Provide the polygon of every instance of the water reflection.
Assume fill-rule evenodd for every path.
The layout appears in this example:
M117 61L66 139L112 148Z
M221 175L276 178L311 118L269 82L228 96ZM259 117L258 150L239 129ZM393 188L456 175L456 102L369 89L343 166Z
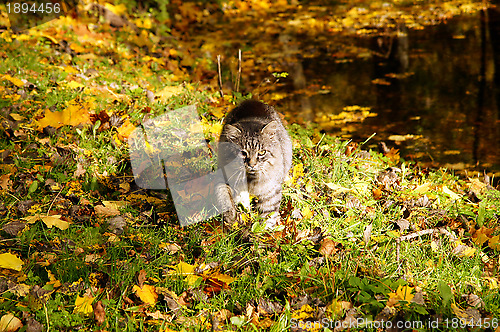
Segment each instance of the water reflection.
M377 116L367 118L361 123L338 126L324 126L326 130L361 142L373 133L378 133L372 142L375 149L377 141L386 141L388 145L399 148L408 160L413 158L425 163L459 169L466 167L499 171L500 167L500 127L499 116L500 94L500 10L493 8L473 15L455 18L444 24L420 30L409 30L402 26L397 26L397 32L372 38L357 38L352 41L355 46L369 48L373 56L352 61L339 61L326 52L317 57L304 59L289 68L291 75L301 74L302 79L289 84L298 89L315 84L329 86L329 93L310 96L300 94L280 103L283 109L292 110L290 115L296 119L318 119L320 114L339 114L346 105L370 106ZM419 135L420 139L401 141L391 140L391 135L403 135L408 134Z

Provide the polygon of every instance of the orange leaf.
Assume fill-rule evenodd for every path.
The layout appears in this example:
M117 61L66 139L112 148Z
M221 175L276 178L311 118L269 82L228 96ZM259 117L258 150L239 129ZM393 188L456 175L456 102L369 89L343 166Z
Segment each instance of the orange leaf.
M50 125L51 126L57 128L61 127L65 125L76 126L82 124L91 124L89 110L93 104L89 101L89 102L80 103L75 100L70 101L68 106L65 110L57 112L46 111L45 117L35 122L37 125L37 130L41 131L44 128Z
M144 284L142 288L136 285L134 285L133 290L138 297L146 304L149 305L153 305L157 302L158 296L155 290L155 287L150 285Z

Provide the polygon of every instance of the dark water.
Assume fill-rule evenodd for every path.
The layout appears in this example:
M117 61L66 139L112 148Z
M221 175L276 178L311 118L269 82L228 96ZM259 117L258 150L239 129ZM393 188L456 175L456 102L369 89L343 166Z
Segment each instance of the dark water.
M306 87L316 86L319 92L312 95L296 94L280 102L284 109L292 110L289 114L292 120L303 119L320 123L321 115L339 114L345 106L354 105L370 107L375 116L341 125L322 125L324 130L361 143L372 134L377 133L375 137L366 144L375 149L377 142L384 141L390 147L398 148L405 159L414 159L427 166L443 166L459 170L486 170L500 176L500 10L496 9L452 19L445 24L428 27L422 30L408 30L404 27L399 27L399 33L392 36L354 38L351 42L355 47L366 48L371 56L342 59L328 51L319 52L317 56L306 58L290 69L292 73L303 75L305 83L299 80L291 81L284 88L287 92ZM410 134L414 137L405 139L400 136Z

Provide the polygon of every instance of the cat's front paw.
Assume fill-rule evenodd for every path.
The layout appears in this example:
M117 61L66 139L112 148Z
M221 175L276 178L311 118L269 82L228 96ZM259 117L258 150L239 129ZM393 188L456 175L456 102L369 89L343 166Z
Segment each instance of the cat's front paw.
M266 222L266 229L269 230L270 230L276 227L279 220L280 220L280 216L278 212L273 212L267 217Z

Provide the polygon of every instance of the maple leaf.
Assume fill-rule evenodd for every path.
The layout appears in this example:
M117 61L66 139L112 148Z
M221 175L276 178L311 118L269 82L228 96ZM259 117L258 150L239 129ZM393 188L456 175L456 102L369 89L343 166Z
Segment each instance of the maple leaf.
M495 235L497 236L494 236L489 239L489 243L488 246L493 249L498 251L499 249L500 251L500 237L499 235Z
M305 319L313 317L314 311L314 309L310 306L308 304L304 304L299 310L293 312L292 314L292 318L298 320L305 320Z
M86 296L80 297L78 294L77 297L75 301L75 304L74 313L80 313L86 315L93 313L92 301L93 302L95 298L96 297Z
M151 306L157 303L158 296L153 285L144 284L142 288L136 285L135 284L132 290L141 300L144 303Z
M395 306L399 305L399 301L402 301L409 302L413 299L414 295L412 292L414 288L408 286L404 286L400 285L396 291L396 293L389 293L389 299L387 303L387 306Z
M11 270L21 271L23 263L24 262L15 255L10 253L2 253L4 254L0 254L0 268L13 269Z
M82 124L91 124L89 109L92 109L93 104L92 99L82 103L74 99L68 103L68 107L62 111L56 112L52 112L46 109L45 115L41 120L35 121L36 127L37 125L37 130L42 131L44 127L51 126L57 128L59 128L65 125L76 126Z
M301 213L304 219L310 219L313 215L314 214L307 205L306 207L302 209Z

